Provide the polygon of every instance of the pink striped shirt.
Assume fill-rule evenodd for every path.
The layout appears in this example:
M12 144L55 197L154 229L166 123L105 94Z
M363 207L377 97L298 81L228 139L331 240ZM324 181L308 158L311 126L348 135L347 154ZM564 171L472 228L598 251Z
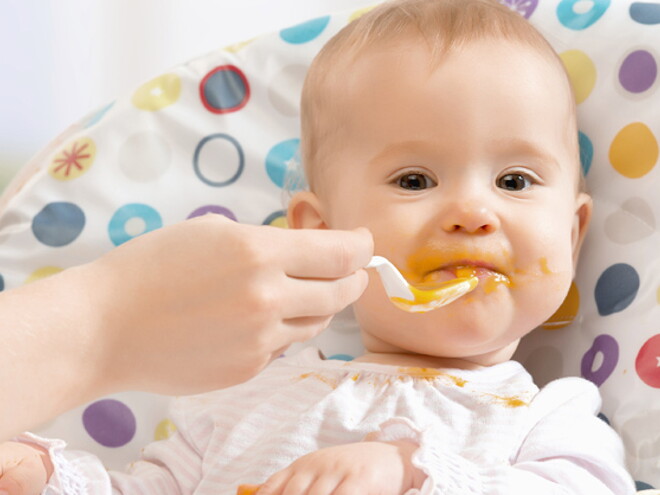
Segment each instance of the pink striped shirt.
M140 459L123 472L107 472L100 461L90 454L65 450L63 441L31 438L49 447L56 470L43 494L50 495L170 494L235 495L238 484L259 484L300 457L326 447L361 441L373 431L377 440L411 439L419 445L412 462L428 475L421 490L411 490L408 495L535 494L634 494L634 484L624 467L622 442L608 425L595 416L600 406L599 392L592 383L576 378L556 380L539 391L521 365L512 361L479 370L425 370L375 364L324 360L315 349L309 348L292 357L279 359L251 381L225 390L175 400L171 415L178 429L169 439L145 446Z

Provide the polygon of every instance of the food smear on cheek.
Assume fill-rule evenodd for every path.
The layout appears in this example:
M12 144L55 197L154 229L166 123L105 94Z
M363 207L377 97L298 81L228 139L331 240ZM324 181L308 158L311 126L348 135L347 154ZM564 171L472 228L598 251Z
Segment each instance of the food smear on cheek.
M555 273L551 271L548 266L548 261L546 257L543 257L539 259L539 261L540 269L542 274L552 274Z

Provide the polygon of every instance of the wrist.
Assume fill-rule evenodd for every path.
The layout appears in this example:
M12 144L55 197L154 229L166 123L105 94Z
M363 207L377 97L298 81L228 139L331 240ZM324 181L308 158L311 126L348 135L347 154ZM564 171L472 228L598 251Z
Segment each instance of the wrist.
M412 440L403 439L394 441L384 442L390 445L395 446L398 450L400 456L404 467L404 485L405 489L403 493L410 489L421 489L422 486L427 476L423 471L415 466L412 461L412 458L415 452L420 446Z
M35 450L36 450L42 462L46 475L46 483L49 481L54 471L54 466L51 459L48 451L46 448L36 444L30 443L25 444L28 445Z

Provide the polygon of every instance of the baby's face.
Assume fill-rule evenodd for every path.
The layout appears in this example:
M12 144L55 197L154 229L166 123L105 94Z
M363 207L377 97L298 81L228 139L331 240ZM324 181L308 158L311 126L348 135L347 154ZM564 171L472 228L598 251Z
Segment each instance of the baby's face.
M355 308L367 349L376 352L400 352L469 359L484 365L509 359L519 338L550 317L564 299L573 277L575 257L590 215L590 199L577 191L576 135L571 123L569 88L554 65L531 50L498 39L472 43L448 55L437 69L431 70L427 53L411 45L368 52L346 73L346 88L335 95L342 129L323 159L325 168L316 175L317 192L293 202L291 219L298 227L322 226L344 230L366 225L374 235L376 253L389 258L412 284L450 280L463 267L476 273L481 282L473 292L445 307L423 314L404 313L389 302L376 272L370 273L370 284Z

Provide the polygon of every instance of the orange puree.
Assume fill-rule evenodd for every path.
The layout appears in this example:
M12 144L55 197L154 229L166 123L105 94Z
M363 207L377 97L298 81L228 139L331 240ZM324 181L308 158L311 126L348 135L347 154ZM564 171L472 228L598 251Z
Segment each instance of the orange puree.
M548 261L547 258L543 257L539 260L540 267L543 274L552 274L553 272L549 269L548 265Z
M422 289L410 285L409 288L413 295L414 299L413 301L397 297L391 297L390 299L395 306L407 312L422 313L432 310L450 303L475 288L479 282L478 278L474 276L457 278L436 286Z
M467 382L463 379L459 377L445 373L439 370L432 368L408 367L403 367L398 370L399 372L412 377L432 381L441 376L449 379L454 382L455 385L462 388Z
M496 290L499 285L504 285L508 287L512 286L511 280L504 274L494 272L483 281L483 287L486 294L491 293ZM458 267L456 270L456 277L463 277L476 276L477 270L473 267Z
M237 490L236 495L252 495L256 494L261 485L248 484L244 484L239 486Z

